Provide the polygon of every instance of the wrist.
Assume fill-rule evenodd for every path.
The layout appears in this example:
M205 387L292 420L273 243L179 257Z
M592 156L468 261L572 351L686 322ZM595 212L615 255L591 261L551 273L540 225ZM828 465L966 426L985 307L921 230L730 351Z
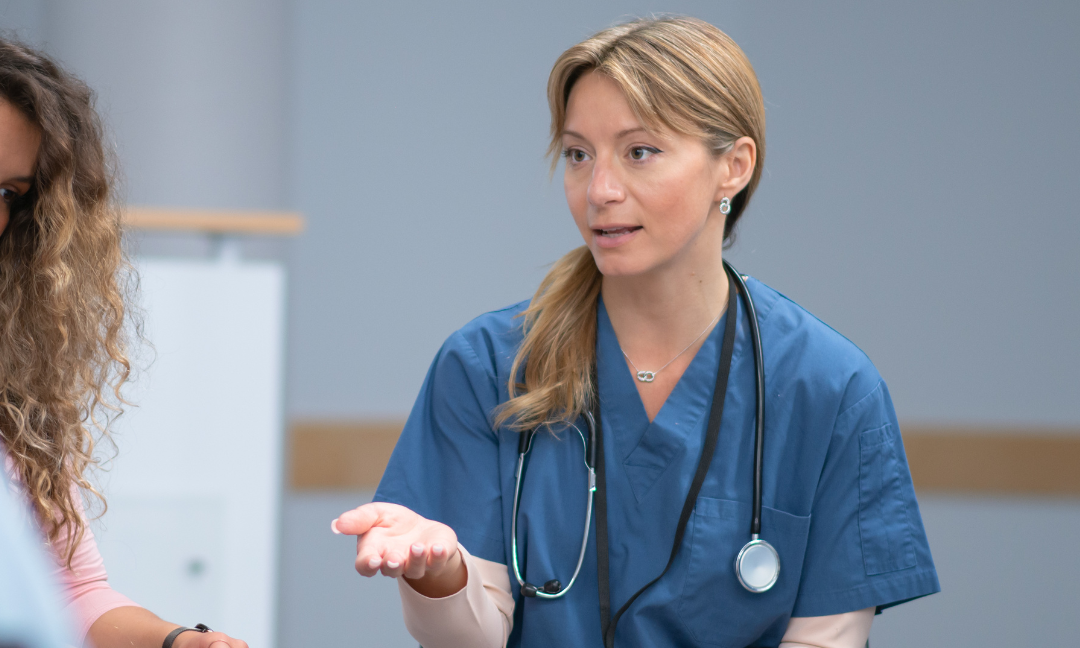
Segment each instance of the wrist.
M199 635L211 632L210 628L200 623L194 627L174 626L164 640L162 644L162 648L188 648L200 645L200 639Z

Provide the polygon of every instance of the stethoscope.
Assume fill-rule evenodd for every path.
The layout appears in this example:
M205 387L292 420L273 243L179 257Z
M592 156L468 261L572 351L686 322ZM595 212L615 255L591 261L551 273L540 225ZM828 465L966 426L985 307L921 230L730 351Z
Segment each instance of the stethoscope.
M750 541L743 546L735 560L735 573L741 585L752 593L767 592L777 581L780 569L779 554L772 545L760 538L762 504L761 500L764 441L764 373L760 334L754 304L744 279L731 265L723 261L729 280L728 314L715 393L704 445L696 474L682 512L672 553L663 575L671 565L680 545L685 527L715 452L734 343L737 314L737 293L745 303L750 327L756 376L756 426L753 473L753 497ZM517 522L526 455L531 448L537 429L521 433L516 471L511 530L512 568L523 596L554 600L565 595L577 580L585 557L595 501L597 513L598 570L600 579L602 623L607 646L613 644L615 622L636 598L660 578L659 576L640 590L615 614L614 622L609 622L610 610L607 599L607 550L606 497L604 489L603 439L598 400L594 393L592 411L584 413L589 430L589 440L575 424L570 425L581 438L588 472L586 520L579 557L572 577L565 587L557 580L549 580L539 587L523 579L519 566L517 542Z

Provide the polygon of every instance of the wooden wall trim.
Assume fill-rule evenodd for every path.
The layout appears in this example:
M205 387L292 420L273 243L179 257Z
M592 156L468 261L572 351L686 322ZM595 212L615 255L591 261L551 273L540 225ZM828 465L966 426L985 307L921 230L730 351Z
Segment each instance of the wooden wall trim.
M401 421L330 422L314 421L293 422L289 429L289 452L288 463L289 485L295 490L340 490L373 489L381 478L403 426Z
M1080 497L1080 430L1049 430L936 427L904 425L903 438L914 483L919 493L957 493L961 494ZM374 489L381 477L403 425L403 421L296 421L290 427L289 483L292 489L301 491Z
M997 495L1038 495L1080 497L1080 430L1049 430L953 428L939 429L908 426L903 428L903 437L913 480L919 492L946 492Z
M124 224L128 228L144 230L177 231L218 234L234 234L274 236L292 236L300 233L305 226L302 214L286 212L206 210L182 208L141 207L133 206L123 210Z

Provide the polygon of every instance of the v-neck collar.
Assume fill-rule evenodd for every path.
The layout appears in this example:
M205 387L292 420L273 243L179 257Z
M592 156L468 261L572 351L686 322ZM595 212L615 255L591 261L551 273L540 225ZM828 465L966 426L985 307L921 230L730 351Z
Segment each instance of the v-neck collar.
M727 317L726 312L707 337L651 424L648 419L602 299L598 306L597 339L597 370L601 408L606 450L612 469L621 466L637 501L641 502L674 459L692 448L696 451L702 443L704 422L711 404L719 361L720 339Z

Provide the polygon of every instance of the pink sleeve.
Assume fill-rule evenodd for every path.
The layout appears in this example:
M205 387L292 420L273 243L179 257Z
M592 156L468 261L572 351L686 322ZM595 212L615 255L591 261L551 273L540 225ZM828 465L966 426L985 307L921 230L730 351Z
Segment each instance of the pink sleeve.
M112 589L107 581L107 574L91 530L88 525L74 553L69 569L66 563L67 532L63 529L53 547L56 566L54 577L60 586L65 610L74 623L77 645L82 645L92 625L106 612L119 607L136 606L131 600ZM76 493L77 498L81 501L81 494Z
M466 586L459 592L443 598L429 598L418 593L402 578L398 579L406 628L412 636L426 648L495 648L505 645L512 628L514 604L506 566L472 556L459 544L468 573Z

